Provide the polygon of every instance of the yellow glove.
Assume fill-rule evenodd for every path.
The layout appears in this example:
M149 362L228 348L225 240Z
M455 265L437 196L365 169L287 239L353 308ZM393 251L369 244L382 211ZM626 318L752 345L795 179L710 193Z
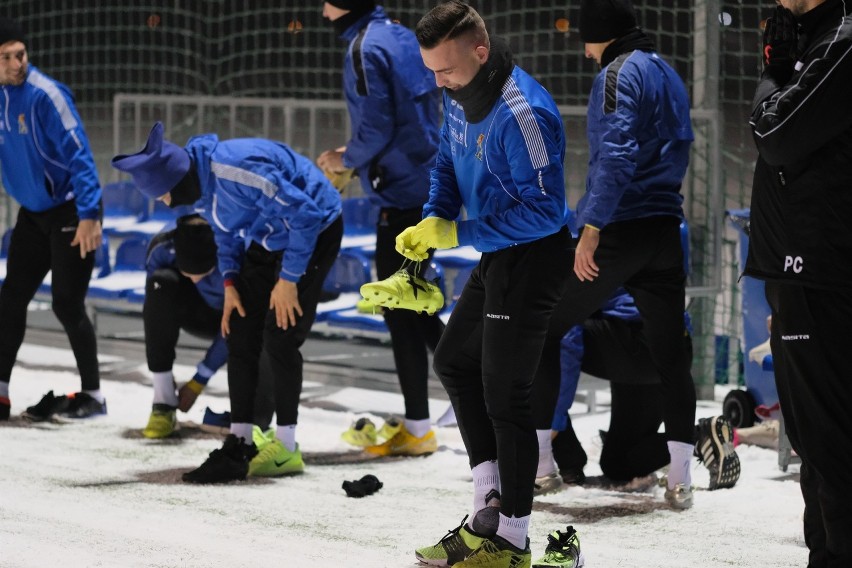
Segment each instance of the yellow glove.
M332 184L338 191L342 192L351 180L354 174L354 169L350 168L347 168L339 172L324 169L323 172Z
M178 394L179 402L177 408L183 412L189 411L204 388L204 385L200 383L193 378L185 384L180 387Z
M411 260L418 261L422 261L428 258L428 247L424 245L415 246L412 242L412 237L417 227L408 227L396 237L396 244L395 248L398 253Z
M411 239L412 244L416 247L424 246L427 248L443 249L452 248L459 246L457 234L457 226L456 222L436 217L427 217L418 223L415 227Z

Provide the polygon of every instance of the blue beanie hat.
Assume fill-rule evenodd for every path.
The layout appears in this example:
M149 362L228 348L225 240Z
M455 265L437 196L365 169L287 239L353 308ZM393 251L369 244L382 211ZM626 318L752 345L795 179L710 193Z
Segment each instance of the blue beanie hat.
M174 143L164 140L164 125L160 122L156 122L150 132L145 147L138 153L127 155L117 155L112 160L112 166L131 175L135 184L141 193L151 198L157 199L173 189L183 178L190 169L190 157L184 149Z

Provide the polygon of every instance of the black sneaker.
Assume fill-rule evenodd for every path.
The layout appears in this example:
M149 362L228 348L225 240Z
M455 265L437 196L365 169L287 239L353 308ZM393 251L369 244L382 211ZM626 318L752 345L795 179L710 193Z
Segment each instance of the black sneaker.
M552 532L548 535L548 543L546 547L544 556L533 563L531 568L580 568L584 566L584 558L581 552L579 538L575 530L572 526L567 526L565 533L557 530Z
M9 398L0 396L0 421L8 421L10 417L11 403Z
M733 487L738 480L740 473L740 462L733 445L733 431L728 420L721 416L700 419L697 428L698 433L695 454L710 471L710 477L709 490Z
M67 409L69 403L68 399L65 395L55 396L52 390L45 394L42 398L36 405L28 407L22 415L26 419L35 422L47 421L53 416L62 412Z
M107 410L106 401L101 402L84 392L78 392L63 398L67 398L67 406L63 409L54 412L66 417L80 419L107 414Z
M249 469L249 462L258 452L254 444L245 444L243 438L238 438L230 433L226 438L222 447L213 451L202 465L196 469L182 475L182 481L189 483L204 484L225 483L240 480L245 480Z

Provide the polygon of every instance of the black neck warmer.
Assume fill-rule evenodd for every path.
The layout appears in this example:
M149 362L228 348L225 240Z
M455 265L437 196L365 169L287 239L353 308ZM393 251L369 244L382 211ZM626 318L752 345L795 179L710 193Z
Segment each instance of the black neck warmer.
M474 124L482 121L490 112L501 93L506 80L514 68L514 64L511 50L507 41L501 38L491 38L491 44L489 58L469 84L455 91L447 89L447 95L462 105L467 121Z
M601 57L601 68L605 67L621 54L637 50L648 52L656 51L655 42L643 31L637 27L618 38L605 49Z
M171 200L169 204L170 209L183 205L191 205L201 198L201 190L196 168L194 161L190 161L190 168L181 180L170 192Z
M374 5L369 7L365 7L353 9L339 18L331 22L337 35L341 36L354 24L365 15L371 12L375 9Z

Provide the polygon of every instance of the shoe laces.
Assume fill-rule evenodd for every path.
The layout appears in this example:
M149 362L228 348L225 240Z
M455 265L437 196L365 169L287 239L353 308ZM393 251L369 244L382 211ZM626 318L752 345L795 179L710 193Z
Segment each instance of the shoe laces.
M437 544L442 544L456 536L461 530L465 524L465 523L469 515L465 515L460 524L456 528L448 530L447 534L442 537Z
M558 555L562 557L570 555L572 547L578 548L578 540L576 536L576 532L570 525L564 533L558 530L548 535L548 543L545 550L545 555Z
M397 272L400 276L404 276L407 282L412 287L415 300L418 296L418 290L429 294L429 284L437 286L439 279L437 277L431 281L415 275L420 272L421 261L413 261L406 259Z

